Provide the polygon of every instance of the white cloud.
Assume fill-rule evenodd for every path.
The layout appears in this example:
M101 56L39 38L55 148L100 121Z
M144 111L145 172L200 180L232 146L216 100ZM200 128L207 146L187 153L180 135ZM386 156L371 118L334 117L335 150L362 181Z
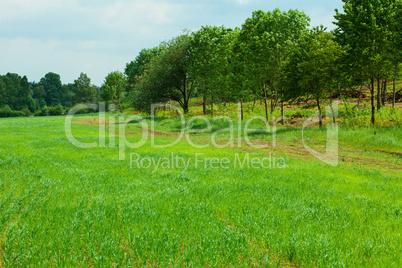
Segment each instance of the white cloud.
M100 85L107 74L114 70L118 70L123 71L127 59L122 56L118 56L108 53L96 52L92 52L91 46L95 46L99 44L82 42L76 43L67 43L50 40L45 40L18 38L16 39L0 39L0 51L2 51L2 60L3 64L0 65L0 74L4 74L8 72L13 72L22 75L27 75L30 81L39 81L47 72L54 72L60 74L63 83L71 83L79 76L80 72L87 73L95 84Z
M249 3L251 1L249 0L236 0L234 1L240 5L245 5Z
M14 1L0 0L0 21L4 21L23 18L26 19L32 16L36 16L40 14L44 14L57 9L61 10L76 3L73 1L69 2L60 0L43 0L39 1L31 0L12 0Z
M72 82L82 72L86 72L96 85L100 85L108 72L115 70L123 71L126 63L134 59L142 48L152 47L179 34L184 29L199 29L201 25L225 25L229 27L239 26L257 9L272 10L279 5L283 11L289 7L303 9L312 17L312 25L323 24L327 26L332 24L333 8L325 9L321 6L330 5L336 7L335 0L321 1L302 1L285 0L280 3L264 0L211 0L199 1L177 0L26 0L0 0L0 65L0 74L11 72L28 75L29 80L37 81L48 72L52 71L60 74L64 83Z

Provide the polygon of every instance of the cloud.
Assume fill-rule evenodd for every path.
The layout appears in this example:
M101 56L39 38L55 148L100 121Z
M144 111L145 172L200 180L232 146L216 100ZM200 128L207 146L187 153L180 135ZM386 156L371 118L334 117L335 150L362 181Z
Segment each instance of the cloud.
M62 83L71 83L79 76L80 72L87 73L95 84L100 85L108 72L121 69L127 59L122 56L117 56L111 53L107 53L92 51L91 47L98 45L84 42L74 43L68 43L51 40L16 38L18 39L0 39L0 51L2 51L2 61L8 64L0 64L0 73L4 74L8 72L13 72L22 75L27 75L30 81L34 80L39 81L47 72L53 72L61 74Z
M245 5L249 3L251 1L249 0L235 0L236 3L240 5Z
M280 3L264 0L208 0L202 1L174 0L68 0L0 0L0 43L1 55L0 74L11 72L28 75L28 79L37 81L49 71L58 72L65 83L71 82L78 77L80 72L86 72L96 85L100 85L108 72L116 70L124 71L125 64L134 59L142 48L153 47L180 34L183 29L198 29L203 25L224 25L228 27L240 27L247 17L251 17L252 11L259 9L267 11L279 6L283 10L294 8L304 9L312 19L312 25L322 24L326 26L331 25L335 0L321 1L315 0L303 2L290 0L284 0ZM332 8L324 8L325 4Z

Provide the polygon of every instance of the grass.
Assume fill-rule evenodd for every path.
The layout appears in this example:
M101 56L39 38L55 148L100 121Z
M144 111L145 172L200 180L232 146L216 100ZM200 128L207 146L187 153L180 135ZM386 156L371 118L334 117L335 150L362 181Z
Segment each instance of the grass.
M127 149L125 161L119 161L119 147L109 148L111 138L107 135L106 148L79 149L69 143L64 132L64 117L0 119L0 267L54 266L61 267L110 267L133 266L248 267L252 266L273 267L284 266L329 267L370 266L401 267L401 242L402 194L400 156L388 152L402 152L401 129L397 126L381 129L340 127L340 163L338 167L327 166L305 152L301 143L301 129L297 127L278 128L277 148L257 149L247 146L220 149L216 148L194 149L184 139L172 148L154 149L149 141L139 149ZM226 168L214 168L213 159L227 158L231 164L246 157L248 152L259 158L266 158L273 152L278 159L286 159L286 168L260 168L233 166ZM182 167L152 168L130 168L130 153L138 154L142 159L162 160L173 156L192 160L186 170ZM96 115L76 116L73 131L76 138L83 142L97 141L99 133ZM178 136L179 120L172 118L161 118L156 121L156 144L167 144ZM305 135L308 145L320 151L326 138L325 130L307 128ZM130 142L137 141L144 130L135 123L126 127ZM208 144L213 133L204 132L190 135L193 141L200 144ZM254 143L271 142L272 132L250 135ZM217 119L211 123L214 131L229 125ZM228 133L222 133L216 137L221 144L229 138ZM203 122L194 122L191 129L204 129ZM194 159L196 152L204 162L196 164ZM254 128L261 127L263 123L255 122Z

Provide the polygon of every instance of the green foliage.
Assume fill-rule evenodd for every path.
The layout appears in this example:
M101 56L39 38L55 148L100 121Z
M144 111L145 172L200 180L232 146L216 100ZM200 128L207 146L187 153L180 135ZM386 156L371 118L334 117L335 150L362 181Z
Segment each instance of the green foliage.
M49 72L40 80L39 85L43 86L43 87L45 94L44 98L48 106L53 106L57 105L61 103L61 92L62 86L60 78L60 75L59 75L55 73Z
M42 99L39 103L39 108L42 109L46 106L46 102L43 100Z
M201 29L193 33L190 40L189 49L189 56L190 60L189 73L190 78L194 81L194 85L197 89L197 93L203 96L204 106L208 98L209 98L212 103L218 99L224 99L225 101L233 99L229 81L231 68L230 65L230 57L232 53L232 48L235 32L231 29L225 28L224 26L220 27L214 26L203 26Z
M342 0L344 3L344 13L340 13L337 9L335 19L338 20L334 23L339 27L334 32L339 43L349 47L349 51L348 56L353 67L360 68L363 74L376 77L383 74L386 63L386 56L387 48L392 44L388 42L393 34L392 27L398 19L396 11L398 2L400 6L400 1L390 0Z
M62 106L61 105L61 104L56 105L58 106L52 107L48 107L47 111L48 115L53 116L62 115L64 114L64 110Z
M178 103L186 114L189 108L188 104L193 91L192 81L190 81L188 76L189 68L188 52L190 39L189 35L183 34L162 45L161 51L157 56L153 57L148 65L144 75L136 87L132 94L133 105L136 109L149 112L152 104L155 104L172 100Z
M72 88L73 98L72 96L73 103L77 104L78 103L92 103L95 99L95 94L96 94L94 86L91 85L91 79L85 73L81 73L79 77L74 81L74 85Z
M6 105L4 107L0 108L0 117L21 117L25 116L24 112L20 111L15 111L10 108L10 106Z
M243 25L240 34L244 55L244 59L247 87L252 88L256 99L266 99L268 96L278 102L279 96L278 94L281 87L280 82L283 77L282 69L283 65L300 37L306 32L310 19L304 12L292 9L287 12L281 12L278 8L271 12L257 11L253 12L252 17L247 19Z
M156 47L154 48L141 50L139 54L134 61L130 61L132 62L126 64L125 73L127 77L128 81L127 92L130 93L135 87L137 85L144 74L151 60L159 54L163 48L164 47Z
M122 73L118 71L116 71L108 74L106 78L105 79L103 87L102 85L102 90L101 97L104 101L113 103L119 107L121 113L123 112L122 105L121 107L121 102L123 95L123 93L127 86L127 77Z
M344 64L345 76L359 79L363 81L369 78L371 86L371 99L372 115L371 122L375 124L374 82L376 78L378 82L377 103L377 109L381 109L381 103L380 80L385 78L391 73L393 78L396 77L402 57L400 52L401 38L400 30L401 26L401 0L343 0L344 4L344 13L340 13L337 9L335 17L337 27L334 31L337 41L341 44L348 47L348 53Z
M325 97L328 97L331 92L336 89L337 85L339 64L345 54L344 49L334 41L331 33L325 32L323 28L315 28L300 39L293 51L285 69L285 81L284 95L289 99L294 99L302 96L308 99L319 100Z
M18 74L10 73L6 73L8 74L4 76L0 76L0 107L7 104L14 110L20 110L24 108L31 109L33 111L35 107L32 100L31 87L26 76L21 78Z
M26 108L24 108L20 111L23 112L25 117L30 117L32 114L30 110Z

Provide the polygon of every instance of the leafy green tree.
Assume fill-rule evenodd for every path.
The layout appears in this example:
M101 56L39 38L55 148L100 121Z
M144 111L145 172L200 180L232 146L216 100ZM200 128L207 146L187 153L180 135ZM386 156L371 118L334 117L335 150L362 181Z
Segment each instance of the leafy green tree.
M145 73L136 87L133 94L133 103L136 108L145 111L149 111L151 104L170 101L171 100L176 101L182 108L185 114L189 111L189 101L193 91L192 82L188 77L189 65L189 52L190 36L186 34L183 34L162 45L162 52L151 60Z
M244 114L243 103L248 101L252 101L255 96L253 89L247 86L248 77L245 71L246 71L245 65L247 61L243 48L244 46L240 37L240 29L236 28L232 33L232 41L230 45L231 49L231 53L228 58L230 70L229 73L229 88L231 91L230 97L230 101L235 102L240 102L241 110L241 120L244 120Z
M0 78L0 108L6 105L7 103L7 99L6 84L3 82L2 77L1 75Z
M344 48L334 41L333 33L325 32L325 28L321 27L312 30L299 39L298 43L293 52L286 68L286 79L288 82L286 90L288 98L293 98L301 96L315 100L317 104L319 112L319 124L322 128L321 100L329 96L333 89L337 87L339 64L344 56L345 52Z
M191 60L191 64L189 66L189 74L194 83L198 91L203 97L203 111L206 115L206 105L208 96L209 96L211 105L211 111L213 111L213 105L216 98L221 98L227 100L230 95L228 81L229 83L228 76L230 71L229 60L228 62L231 52L232 34L233 30L224 27L210 26L204 26L198 31L193 33L191 38L189 48L189 56Z
M130 61L132 62L126 64L125 73L128 79L128 83L127 92L130 93L134 88L137 84L143 75L148 65L152 59L153 58L157 56L161 51L162 47L153 47L155 48L141 50L139 54L134 61Z
M245 63L245 71L248 77L249 87L258 88L256 91L256 97L263 99L265 104L265 112L268 121L268 107L267 98L271 98L271 113L278 102L278 83L282 74L282 67L294 45L302 34L306 31L309 24L309 17L301 11L291 9L287 12L281 12L278 8L273 11L265 12L261 10L253 12L252 17L246 20L242 27L240 36L243 44L243 48L246 60Z
M31 86L26 76L24 76L20 81L20 85L19 90L17 94L16 106L16 110L21 110L24 108L28 108L32 111L34 111L34 108L32 104L32 97Z
M390 63L391 77L393 80L393 91L392 106L395 107L396 82L396 80L400 74L401 69L402 57L402 1L396 1L395 6L395 15L391 25L391 33L390 44L388 52L388 56Z
M19 100L18 96L21 91L21 78L18 74L12 73L7 73L2 79L5 85L5 98L6 96L5 102L8 106L9 105L12 110L16 110L19 105Z
M377 89L380 90L380 81L387 69L387 51L391 43L388 41L392 39L392 26L397 19L400 24L400 18L397 17L397 5L400 5L400 0L342 0L344 3L342 14L337 9L335 17L337 21L333 23L338 26L334 32L338 42L342 45L349 47L348 54L348 61L354 65L355 69L359 69L360 75L369 77L371 83L372 123L375 124L375 80L377 77ZM380 105L380 92L377 92L377 99L378 105Z
M95 89L91 84L91 79L85 73L81 73L79 77L75 80L74 81L74 85L72 88L72 92L74 93L73 98L73 102L74 104L81 103L90 103L94 101L95 97Z
M56 105L61 103L61 90L62 84L60 79L60 75L59 75L55 73L49 72L40 80L39 84L43 87L45 92L45 96L44 98L48 106L56 106Z
M74 94L73 92L76 85L74 84L76 83L71 83L67 84L63 84L61 90L60 95L61 93L61 105L65 107L72 107L74 104L73 100L74 96Z
M123 109L121 105L121 101L123 93L126 88L127 84L127 77L122 73L118 71L115 71L108 74L105 79L104 84L102 87L102 90L101 97L104 101L108 102L112 102L119 107L120 112L123 113Z
M43 85L36 83L32 83L32 87L33 93L32 97L35 99L37 99L39 101L44 100L46 93Z

